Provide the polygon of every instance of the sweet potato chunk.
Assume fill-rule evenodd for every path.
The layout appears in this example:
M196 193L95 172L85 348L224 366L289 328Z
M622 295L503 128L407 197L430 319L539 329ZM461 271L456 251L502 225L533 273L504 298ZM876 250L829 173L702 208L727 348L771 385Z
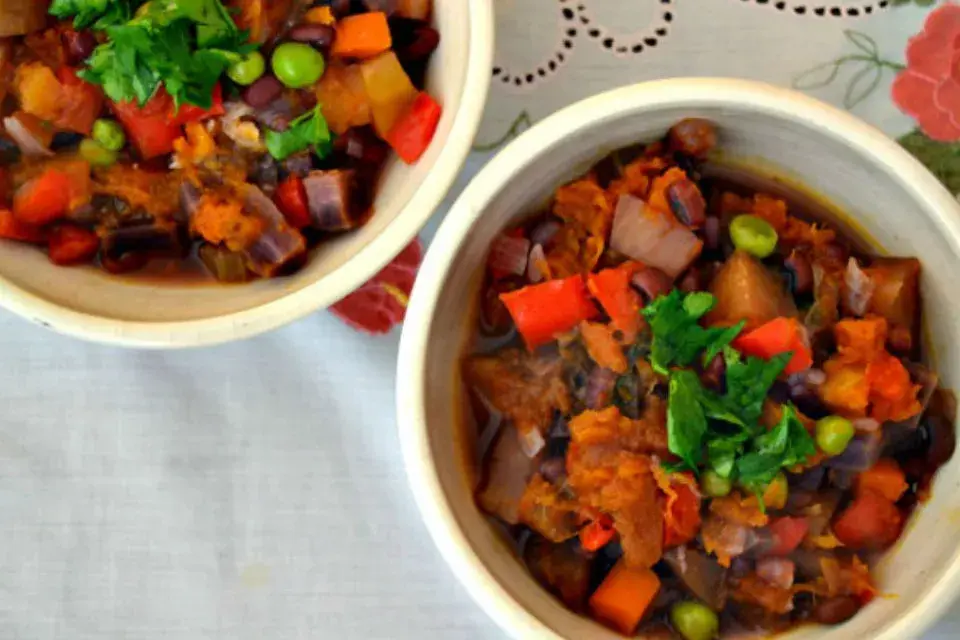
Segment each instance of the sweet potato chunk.
M733 325L742 320L746 320L746 332L778 317L796 317L798 312L791 296L787 293L779 279L758 261L747 253L738 250L734 252L717 273L709 289L717 298L716 305L707 317L707 324L714 326L726 326Z

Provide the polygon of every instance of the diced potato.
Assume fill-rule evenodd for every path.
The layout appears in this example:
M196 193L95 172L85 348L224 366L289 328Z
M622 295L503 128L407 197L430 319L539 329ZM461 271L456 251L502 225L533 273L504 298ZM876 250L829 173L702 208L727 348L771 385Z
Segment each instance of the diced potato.
M353 127L366 125L371 122L371 107L360 68L355 65L330 64L316 88L316 93L323 115L332 131L339 135Z
M885 258L876 260L864 271L874 283L875 289L867 311L884 317L891 325L904 327L914 334L919 306L919 284L920 262L914 258Z
M43 64L34 62L22 65L17 70L15 78L16 93L20 100L22 109L27 112L41 119L51 121L55 120L60 116L62 108L62 86L52 70Z
M0 37L24 35L38 30L44 27L46 23L49 0L0 0Z
M418 93L393 51L389 51L364 62L360 66L366 92L369 99L374 127L379 135L385 138L416 97Z
M792 297L788 294L780 280L757 260L743 251L736 251L726 262L717 273L709 289L717 299L716 305L706 318L708 324L723 326L733 325L742 320L746 320L746 332L778 317L796 317L798 313Z

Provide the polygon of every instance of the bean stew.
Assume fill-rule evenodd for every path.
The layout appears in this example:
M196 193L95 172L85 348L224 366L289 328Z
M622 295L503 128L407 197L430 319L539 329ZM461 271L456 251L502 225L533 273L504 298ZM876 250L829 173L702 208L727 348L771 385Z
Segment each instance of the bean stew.
M201 263L218 282L239 282L287 274L304 264L309 248L364 224L369 217L382 166L393 152L405 163L416 163L432 140L443 109L423 88L426 66L441 37L430 24L431 0L27 0L9 0L0 6L0 238L43 247L56 265L98 264L111 274L150 270L148 265Z
M534 578L568 607L630 636L707 640L749 630L777 632L805 622L836 626L882 595L870 568L901 534L912 509L928 496L933 475L954 453L955 401L921 357L920 260L872 254L835 221L814 217L792 200L722 176L709 159L719 135L710 122L690 118L676 124L662 141L613 153L584 176L557 188L549 209L499 234L490 250L480 303L479 337L462 363L482 451L477 503L509 535Z

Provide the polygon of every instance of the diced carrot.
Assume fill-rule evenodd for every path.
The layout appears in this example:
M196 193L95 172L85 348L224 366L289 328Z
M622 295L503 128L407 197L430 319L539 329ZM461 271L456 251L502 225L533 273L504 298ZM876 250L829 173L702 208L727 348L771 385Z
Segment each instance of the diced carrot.
M333 56L365 59L375 56L392 48L392 40L387 20L386 14L382 12L371 12L345 17L336 24L336 36L330 52Z
M897 502L908 488L904 473L896 461L892 459L886 458L880 460L871 468L858 474L855 481L855 489L858 496L868 492L873 492L892 502Z
M25 223L40 226L56 220L64 216L68 213L70 202L71 185L69 177L61 171L51 169L23 184L16 192L13 199L13 212L17 219Z
M500 298L510 313L528 348L532 350L553 340L557 334L573 329L582 321L595 317L598 311L589 298L582 276L578 275L561 280L554 280L536 285L531 285L515 291L501 294Z
M613 568L590 598L589 605L595 617L611 625L619 631L627 635L633 634L645 613L658 593L661 582L651 569L629 569L621 559Z
M813 363L812 351L807 342L805 330L796 318L779 317L749 332L738 337L734 342L734 346L745 354L768 359L787 352L792 352L792 357L783 371L787 374L792 374L810 368Z
M95 232L73 225L58 225L51 230L48 242L48 249L50 260L56 264L62 266L79 264L92 260L97 254L100 244L99 238Z
M819 389L820 398L828 408L837 413L850 417L861 417L865 415L869 400L870 387L866 375L866 366L861 364L844 362L837 358L833 358L824 363L823 369L826 374L826 379Z
M24 223L17 219L9 209L0 209L0 238L2 238L24 242L40 244L45 243L46 239L46 234L42 228Z
M641 326L640 310L643 304L639 293L632 288L630 281L632 275L642 266L634 262L628 262L618 267L588 274L587 279L588 288L610 318L614 327L623 333L625 343L633 343Z

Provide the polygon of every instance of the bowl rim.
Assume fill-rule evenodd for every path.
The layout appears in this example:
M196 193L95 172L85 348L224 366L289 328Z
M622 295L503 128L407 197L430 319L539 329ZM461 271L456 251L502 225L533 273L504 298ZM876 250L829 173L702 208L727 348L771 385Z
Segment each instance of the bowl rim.
M0 277L0 306L42 326L62 334L90 341L128 347L159 349L210 346L251 337L293 322L338 301L371 279L414 239L438 208L456 179L470 150L481 121L490 82L490 69L493 63L494 17L492 0L470 0L466 3L469 34L468 61L461 98L448 138L423 184L381 233L335 270L302 288L272 301L247 309L210 318L167 322L131 321L77 311L60 305Z
M555 113L517 137L478 173L451 208L429 248L412 294L400 343L396 392L400 443L408 480L426 527L447 564L478 605L511 637L565 640L563 636L516 602L478 557L465 536L444 493L433 459L426 424L426 355L436 307L444 283L463 242L492 199L529 164L563 138L628 115L642 118L641 110L681 105L694 109L698 107L744 107L816 129L864 156L875 158L889 169L916 201L921 202L946 237L955 254L960 256L960 218L957 199L918 161L891 138L847 112L798 92L751 80L691 77L650 81L619 88L582 100ZM918 635L935 623L951 604L960 587L960 549L941 577L919 594L915 607L883 628L875 640L895 640Z

